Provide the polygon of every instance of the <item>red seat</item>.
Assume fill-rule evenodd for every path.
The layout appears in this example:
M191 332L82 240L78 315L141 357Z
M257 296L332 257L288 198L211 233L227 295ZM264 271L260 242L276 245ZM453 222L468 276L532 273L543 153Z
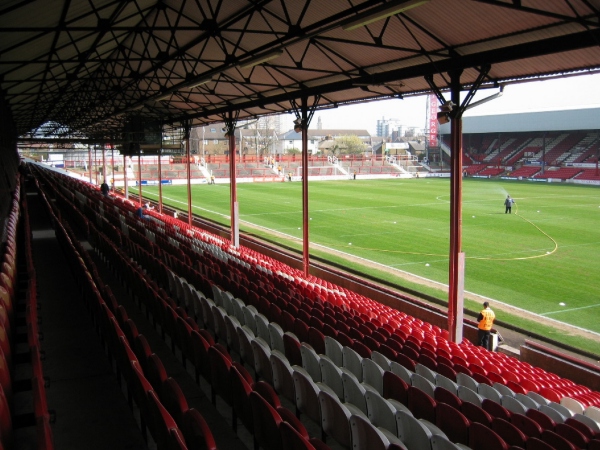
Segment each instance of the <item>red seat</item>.
M478 422L471 423L469 434L469 447L475 450L507 450L510 448L505 441L494 431ZM463 405L468 403L467 401Z
M489 399L484 399L482 402L482 409L489 413L492 417L499 418L503 419L510 422L512 413L501 405Z
M447 404L460 411L463 402L457 395L442 387L439 386L434 389L434 398L438 404L443 403Z
M178 425L181 426L184 412L189 409L188 406L187 401L179 385L175 379L168 377L163 383L160 393L160 399L162 403Z
M249 399L249 395L252 390L252 385L253 381L251 376L247 370L239 363L233 362L230 371L230 380L232 404L232 425L234 432L237 432L237 419L240 419L242 423L250 433L253 433L253 425L252 412Z
M568 441L577 447L582 449L586 448L589 440L583 433L574 427L566 423L562 423L555 426L554 432Z
M437 363L435 359L423 353L422 352L417 361L426 367L435 372L437 372Z
M456 376L457 374L455 370L451 367L447 366L447 365L442 363L438 363L438 367L437 371L439 374L444 376L455 382L456 382Z
M525 434L529 438L535 437L540 439L543 429L536 421L524 415L515 413L511 415L510 421L514 425Z
M403 347L403 348L401 353L407 357L414 361L417 361L419 357L419 352L410 346L406 344Z
M208 360L210 365L211 381L211 400L214 406L216 403L216 397L217 393L228 405L231 405L230 372L232 361L231 357L227 353L225 349L220 344L216 344L208 348Z
M581 432L583 436L589 440L596 438L599 435L594 430L584 423L572 417L570 417L565 420L565 424L570 426Z
M148 380L156 392L160 392L163 383L167 378L167 374L163 364L159 357L154 353L152 353L147 361L147 371L145 374Z
M295 365L302 366L302 358L300 349L301 345L299 341L292 336L286 333L285 332L283 336L285 355L291 366Z
M308 330L308 342L313 348L317 354L325 354L325 336L322 332L315 328L311 326Z
M200 412L193 408L189 408L183 415L183 422L181 429L183 435L185 439L186 444L189 449L194 449L217 450L217 448L212 432Z
M405 405L408 405L408 389L409 387L405 381L397 375L389 371L385 371L383 375L383 387L382 396L386 399L392 399L396 400Z
M281 434L279 428L282 420L279 414L259 393L252 391L249 395L250 403L252 410L254 425L254 431L255 449L259 444L263 449L278 450L283 450Z
M447 436L451 442L467 445L469 444L469 432L470 422L459 410L448 404L438 402L436 408L436 424Z
M264 381L257 381L252 386L252 390L256 392L271 405L275 409L281 406L279 398L273 387L268 383Z
M527 417L533 420L540 425L543 430L549 430L553 431L556 425L553 419L544 413L540 411L533 409L528 409L526 413Z
M492 417L488 413L478 406L472 403L464 401L461 406L461 412L473 423L480 423L486 427L491 428L492 421Z
M513 446L524 448L527 440L527 436L514 425L506 420L497 417L493 419L492 428L508 445Z
M403 366L407 369L413 372L417 371L416 370L416 361L407 356L402 353L398 353L397 357L395 361L402 365Z
M195 368L195 375L196 381L198 384L200 375L209 383L211 379L210 370L210 364L208 358L208 350L211 345L202 335L199 331L193 331L191 332L190 336L193 352L192 362Z
M174 420L158 399L154 391L147 391L147 397L148 401L147 403L150 420L149 427L158 449L169 449L172 438L171 431L174 430L179 430Z
M412 412L414 417L418 419L423 419L432 423L436 423L436 401L424 392L413 386L409 386L407 395L409 410Z
M309 328L308 324L302 320L298 318L295 319L293 332L298 338L300 342L308 343L309 341L309 333L308 335Z
M10 408L6 397L2 388L0 386L0 441L3 447L7 449L12 448L12 437L13 427Z
M551 446L556 450L576 450L576 446L571 443L566 439L553 431L547 430L542 431L541 439Z
M362 357L365 358L370 358L371 356L372 350L363 343L355 339L351 348Z
M527 444L527 450L556 450L554 447L538 438L537 438L532 437L528 439Z

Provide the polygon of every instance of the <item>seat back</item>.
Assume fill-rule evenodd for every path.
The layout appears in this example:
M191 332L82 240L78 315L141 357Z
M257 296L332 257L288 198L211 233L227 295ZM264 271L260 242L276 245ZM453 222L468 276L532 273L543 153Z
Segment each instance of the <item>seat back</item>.
M436 420L435 424L443 431L451 442L460 443L466 445L469 443L469 433L470 421L457 409L445 403L437 403L436 408Z
M390 443L383 433L374 426L366 419L357 415L352 415L349 420L350 424L352 445L352 450L387 450Z
M177 381L171 377L168 377L163 383L160 393L160 399L163 405L171 415L177 424L181 426L183 422L183 413L189 409L187 401Z
M289 362L293 366L302 366L302 357L300 349L300 343L293 333L286 332L283 337L284 343L285 355Z
M383 389L382 396L386 399L392 399L396 400L402 404L408 405L408 390L409 386L401 377L394 373L390 371L385 371L382 378L383 384Z
M313 348L309 345L303 342L300 347L300 351L302 359L302 366L309 374L314 382L318 382L322 381L322 377L321 370L319 362L320 358Z
M320 406L318 396L320 390L307 373L300 366L293 366L292 376L294 381L294 387L296 399L296 408L300 411L306 414L309 418L318 423L321 423L321 419Z
M365 399L367 407L367 414L370 421L374 426L385 428L397 436L397 426L395 416L396 409L389 402L376 392L370 391L365 392Z
M359 355L356 351L351 348L346 346L347 347L343 347L343 367L347 368L350 371L355 375L359 382L362 382L362 376L363 378L362 369L362 363L363 357Z
M434 399L422 390L414 386L408 387L408 408L413 414L415 418L427 420L432 423L436 423L436 403Z
M379 394L383 394L383 379L384 369L379 366L376 362L371 359L366 358L362 360L363 376L363 383L373 387Z
M184 412L181 430L185 439L186 444L188 448L196 448L208 450L218 450L211 430L200 412L193 408L191 408Z
M258 392L252 391L249 395L250 403L252 410L254 425L254 439L260 446L266 449L279 450L283 450L281 436L279 429L282 420L276 409L271 406L268 401L263 398Z
M482 408L487 412L493 417L501 418L507 421L511 421L512 412L505 408L500 404L486 398L482 403Z
M321 413L321 425L323 432L329 435L341 445L347 448L351 447L351 433L349 421L351 414L347 408L335 397L324 391L320 391L318 397Z
M249 432L253 433L253 420L249 397L250 392L252 392L251 377L247 372L245 368L237 363L233 363L230 372L230 385L233 415L233 429L237 432L237 419L240 419L243 424Z
M366 389L350 372L342 372L342 380L344 388L344 402L354 405L362 411L367 416L367 410L365 397Z
M295 393L292 373L293 373L292 369L284 354L277 350L272 350L270 357L270 361L273 375L273 386L280 395L282 395L290 401L295 402Z
M527 439L527 436L513 424L501 418L497 417L493 419L492 425L492 429L510 446L514 446L518 447L525 448Z
M270 346L271 350L276 350L285 355L285 349L283 340L283 336L284 332L280 325L276 323L272 322L268 324L270 339Z
M473 449L500 450L508 450L509 447L505 441L494 431L482 424L477 422L473 422L470 427L469 438L469 446Z
M431 449L431 441L432 433L423 423L404 411L396 411L396 419L398 436L408 449L413 450L427 450Z
M524 415L520 414L512 414L510 418L510 422L526 435L528 438L533 437L540 438L542 433L543 429L536 421Z
M261 338L258 337L251 340L251 345L254 357L254 367L257 378L261 378L271 384L273 383L273 374L270 359L271 351L266 342Z
M321 356L319 363L321 368L322 382L331 388L336 394L340 400L344 400L344 385L342 379L342 370L330 359L326 356Z

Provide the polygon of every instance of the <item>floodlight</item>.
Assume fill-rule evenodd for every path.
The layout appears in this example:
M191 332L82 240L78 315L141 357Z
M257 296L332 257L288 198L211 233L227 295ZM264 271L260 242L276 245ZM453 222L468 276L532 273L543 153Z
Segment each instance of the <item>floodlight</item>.
M302 130L302 119L298 118L293 121L294 125L294 131L298 133L300 133Z
M179 89L192 89L196 87L198 87L207 83L213 81L212 77L204 77L204 78L193 80L191 80L181 85L180 85Z
M447 112L443 112L443 111L437 113L437 120L440 125L448 123L450 120L449 113Z
M272 52L254 57L240 63L239 67L243 69L248 69L261 64L272 60L277 58L283 54L283 50L277 50Z
M400 1L395 1L387 3L376 8L373 8L362 15L357 19L341 27L346 31L351 31L394 15L401 13L419 6L428 2L429 0L404 0Z

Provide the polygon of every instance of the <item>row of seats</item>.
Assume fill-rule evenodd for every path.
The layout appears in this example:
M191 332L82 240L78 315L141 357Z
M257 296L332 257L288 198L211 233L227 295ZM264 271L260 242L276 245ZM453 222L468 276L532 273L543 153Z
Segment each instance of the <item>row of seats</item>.
M420 418L435 424L451 437L452 442L467 444L470 436L475 441L469 443L475 447L486 434L478 425L469 435L470 423L482 424L496 432L497 448L504 448L503 440L509 444L523 447L530 438L535 442L544 439L562 448L566 445L564 440L574 440L580 448L585 448L591 440L593 448L600 431L594 420L578 414L571 418L569 410L559 404L543 403L543 408L535 400L544 401L543 397L530 392L531 397L514 393L502 385L497 385L498 390L484 383L480 384L465 374L458 373L458 384L420 364L416 364L416 374L374 351L371 359L363 359L347 347L343 347L332 338L325 337L326 355L318 355L309 345L301 344L302 366L314 382L327 384L333 390L339 399L356 406L365 414L370 410L369 418L391 408L372 410L368 403L379 394L388 399L392 397L406 406ZM270 380L271 375L265 363L268 358L264 356L265 343L270 341L272 346L271 360L273 382L276 388L285 390L285 383L281 383L281 377L291 379L292 369L281 362L282 333L276 324L267 323L267 319L258 312L253 318L244 304L239 312L240 299L231 299L229 294L215 292L214 298L222 300L223 308L212 305L215 329L219 330L219 311L228 308L246 331L238 334L242 354L255 325L259 337L252 340L257 373ZM529 414L544 424L544 430ZM228 330L227 341L235 334ZM548 415L538 411L538 407L547 411ZM356 386L359 379L363 387ZM394 385L389 381L396 378ZM489 448L496 448L488 442ZM296 373L296 381L301 376ZM299 395L292 392L287 395ZM557 425L551 417L557 419Z
M52 206L48 205L50 212L54 215L57 237L67 256L88 308L91 312L98 331L106 345L108 352L116 361L119 378L124 379L129 392L130 406L135 402L141 418L141 426L146 437L146 428L150 433L159 450L184 450L188 448L204 448L208 450L217 450L211 431L202 416L196 409L188 408L179 386L175 380L166 376L162 363L156 354L152 352L143 336L137 333L136 325L128 317L124 307L118 304L110 289L101 279L89 256L75 237L68 224L59 220L57 215L53 214Z
M32 238L27 205L27 197L21 194L22 179L20 174L13 195L12 207L8 216L4 233L6 239L2 249L2 262L0 270L0 448L12 448L15 436L32 435L39 450L53 449L52 431L50 424L54 419L54 414L47 408L46 389L48 381L44 375L41 361L42 355L38 325L37 287L35 270L33 265ZM17 366L27 366L31 375L24 379L15 379L13 375ZM31 406L15 415L15 399L18 395L20 405L26 403ZM24 323L27 334L16 333L16 328Z
M524 374L531 376L535 374L536 374L536 372L525 366L521 368ZM476 349L474 346L473 350L469 349L472 351L466 352L470 355L477 353L474 349ZM467 364L474 364L474 367L479 365L477 363L473 362ZM487 355L476 355L479 356L486 356L487 358ZM465 367L465 365L461 364L458 365ZM550 378L554 380L556 378ZM486 375L482 374L480 374L484 376ZM467 356L466 353L465 356Z
M306 430L288 410L282 409L277 396L264 394L264 383L254 383L251 376L244 367L233 361L227 350L219 343L215 343L212 336L201 329L178 307L176 312L170 304L164 307L171 310L166 316L176 316L174 326L169 325L170 319L161 320L164 314L156 312L158 328L170 335L174 351L178 346L181 351L182 361L191 360L197 371L197 376L201 375L211 383L213 403L218 395L234 408L236 415L254 435L258 443L266 443L270 449L275 444L269 440L281 441L285 447L278 448L298 448L298 442L304 442L318 448L326 449L327 447L317 439L308 437ZM108 253L105 260L128 262L127 255L119 254L118 249L105 242L98 247ZM273 427L267 432L261 431L265 423L257 421L257 417L270 416L281 429L281 433L273 433ZM234 370L240 379L238 384L247 385L245 389L235 388L230 384L234 383L232 378ZM139 291L137 296L145 299L152 298L147 289ZM267 397L270 407L265 405L264 399L256 398L252 391L260 391L263 397ZM136 271L127 264L115 270L122 274L129 270ZM297 443L291 447L284 443L293 438ZM245 396L233 395L236 389L241 392L247 391ZM148 302L146 305L150 311L156 310ZM152 286L153 281L149 282L145 276L146 286ZM277 411L265 414L272 407ZM98 242L102 241L102 236L98 236ZM139 278L143 279L143 274L138 274ZM247 414L251 409L255 414ZM263 414L256 411L263 409Z
M122 306L117 306L112 300L108 303L113 305L117 323L123 331L123 335L127 338L129 343L137 354L138 358L151 385L157 393L162 391L164 398L158 398L165 404L165 408L169 411L177 424L177 418L186 414L182 412L185 405L185 398L182 397L181 392L174 384L173 380L167 377L163 366L155 354L151 354L143 335L138 334L135 326L127 316L126 312ZM226 393L230 391L229 385L224 389L218 389L225 378L216 367L220 367L217 362L221 360L232 361L222 346L207 343L206 351L207 357L203 361L210 360L211 374L210 380L213 384L215 392ZM324 449L328 448L323 444L319 445L317 440L308 438L307 431L297 424L290 430L288 424L295 419L294 415L288 411L287 415L279 406L277 412L286 418L286 423L282 424L281 441L301 442L305 440L312 445ZM260 433L257 428L255 436L259 443L262 439L273 439L272 431ZM254 409L260 410L260 402L264 403L261 396L258 400L252 398L257 395L248 395ZM169 329L172 342L178 341L176 331ZM211 341L212 337L204 332L205 342ZM261 391L262 383L258 383L254 390ZM144 297L147 293L137 292L136 297ZM264 422L255 420L259 426L265 427ZM140 279L146 281L143 273L138 273ZM112 253L113 261L118 257L118 253ZM181 323L185 323L190 327L190 322L184 322L181 316ZM124 257L122 261L127 262L130 257ZM275 402L274 397L270 395L271 403ZM254 417L261 417L255 410ZM165 303L165 309L172 306ZM297 448L288 446L280 448ZM94 229L92 224L89 229ZM113 322L111 327L116 327ZM140 286L139 282L134 286Z

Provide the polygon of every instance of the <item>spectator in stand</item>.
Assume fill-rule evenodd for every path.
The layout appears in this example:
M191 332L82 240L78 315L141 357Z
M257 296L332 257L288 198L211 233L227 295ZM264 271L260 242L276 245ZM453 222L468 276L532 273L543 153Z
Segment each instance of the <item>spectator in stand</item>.
M104 196L108 196L109 194L109 186L106 182L106 180L104 180L100 187L101 191Z
M147 218L146 217L145 213L147 209L147 205L142 205L144 206L140 206L136 211L136 214L138 218L143 219Z
M495 319L495 315L489 306L489 302L484 302L483 305L484 309L480 313L477 319L479 323L478 326L478 345L483 347L489 350L489 341L490 331L492 327L493 323Z

